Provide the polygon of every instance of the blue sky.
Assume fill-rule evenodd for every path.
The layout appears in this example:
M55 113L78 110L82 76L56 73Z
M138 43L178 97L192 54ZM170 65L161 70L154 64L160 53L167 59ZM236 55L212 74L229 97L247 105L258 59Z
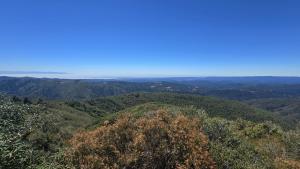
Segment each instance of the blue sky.
M179 0L58 0L1 0L0 5L0 73L19 76L23 76L27 73L33 76L70 77L112 77L185 76L258 76L267 75L290 76L300 76L300 1L296 0Z

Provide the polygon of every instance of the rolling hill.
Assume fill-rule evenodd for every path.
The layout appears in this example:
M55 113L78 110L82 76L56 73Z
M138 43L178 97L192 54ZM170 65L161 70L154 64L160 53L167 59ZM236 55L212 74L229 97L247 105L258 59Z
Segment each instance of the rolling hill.
M134 80L130 79L106 80L89 79L83 80L58 79L36 78L24 78L0 77L0 92L12 95L34 98L39 98L51 100L72 100L91 99L96 97L117 95L135 92L168 92L190 94L194 94L217 97L235 100L245 101L253 99L278 98L287 98L300 97L300 83L298 83L297 78L290 80L287 78L274 77L270 80L262 78L253 78L249 77L241 78L242 80L227 78L205 78L201 80L192 80L179 78L177 79L168 78L156 79L142 79ZM282 83L286 79L287 83ZM277 83L271 83L275 81Z
M218 168L223 168L228 165L231 168L241 168L242 166L263 168L271 168L279 166L299 166L297 155L299 149L297 147L297 140L299 140L299 130L287 130L286 124L281 118L270 112L257 109L237 101L232 101L209 97L185 94L163 93L133 93L124 95L104 97L92 99L76 101L62 101L50 100L52 101L29 100L26 98L13 98L9 96L1 96L0 103L0 140L1 162L0 166L7 168L15 168L20 165L23 168L64 168L72 166L67 159L71 156L67 156L69 147L68 140L73 138L73 135L77 133L93 131L104 125L113 125L118 117L128 113L135 118L142 118L149 113L152 114L161 110L173 115L180 114L188 117L193 117L200 120L202 128L208 140L207 150L211 155L214 162ZM79 140L78 145L84 145ZM282 125L286 130L282 130ZM267 149L267 147L272 147L272 149Z

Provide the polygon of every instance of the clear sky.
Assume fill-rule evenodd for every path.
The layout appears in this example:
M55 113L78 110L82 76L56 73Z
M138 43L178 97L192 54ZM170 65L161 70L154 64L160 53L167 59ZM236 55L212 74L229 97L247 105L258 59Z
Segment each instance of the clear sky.
M18 75L35 74L32 76L75 77L111 77L128 76L132 77L151 76L255 76L269 75L290 76L300 76L300 0L295 0L0 0L0 74Z

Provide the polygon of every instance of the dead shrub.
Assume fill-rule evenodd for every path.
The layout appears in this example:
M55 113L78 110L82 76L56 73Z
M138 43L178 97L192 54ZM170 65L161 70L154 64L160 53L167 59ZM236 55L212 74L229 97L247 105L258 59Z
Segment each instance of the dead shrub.
M113 124L109 124L100 127L92 131L82 132L75 135L70 141L70 147L66 154L67 161L75 168L88 169L138 169L198 169L215 168L215 164L209 154L207 147L208 140L201 128L199 122L196 118L191 118L181 115L173 115L161 110L155 113L146 115L140 118L136 118L129 114L121 115Z

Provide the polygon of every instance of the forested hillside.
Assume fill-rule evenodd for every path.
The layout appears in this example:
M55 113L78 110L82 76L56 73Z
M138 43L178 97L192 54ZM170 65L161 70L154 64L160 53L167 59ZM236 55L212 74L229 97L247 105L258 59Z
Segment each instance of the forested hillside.
M135 92L164 92L185 93L202 95L219 97L229 99L244 101L252 99L273 98L285 98L300 97L300 83L295 83L299 81L293 81L293 83L270 83L268 82L260 83L261 79L254 83L246 83L243 81L219 81L213 80L209 81L205 80L183 81L171 79L163 79L141 80L141 81L126 79L121 79L122 81L110 79L112 80L79 80L57 79L22 78L0 77L0 92L8 94L33 98L54 99L67 99L69 100L74 99L78 100L83 99L89 99L102 96L108 96L117 95Z
M82 111L86 111L98 114L102 114L108 112L114 112L119 111L125 108L137 105L151 102L167 104L184 107L189 106L203 109L207 111L209 115L216 117L222 117L228 119L236 119L240 118L252 121L259 122L269 120L279 124L283 126L283 128L294 128L298 125L298 121L293 119L289 119L284 116L266 110L255 108L241 102L210 97L194 95L183 94L165 93L134 93L130 94L93 99L86 101L76 101L66 102L71 106Z
M185 85L166 82L148 82L138 83L121 81L109 80L78 80L56 79L49 79L27 78L0 77L0 91L7 94L12 95L22 96L31 98L54 99L65 100L77 99L75 100L93 98L103 96L109 96L141 91L146 92L162 91L181 92L187 92L191 91L190 87Z
M249 86L242 84L200 85L171 82L125 82L108 80L72 80L21 78L0 78L0 89L5 93L0 95L0 168L6 169L25 168L99 168L99 166L109 168L148 168L152 166L167 168L192 168L196 166L204 168L230 168L234 169L247 168L251 169L256 168L299 169L300 138L299 127L299 98L290 96L297 95L298 86L294 84L279 84L285 86ZM260 99L253 99L253 95L249 98L249 92L253 94ZM218 97L206 96L200 95L218 95ZM291 88L284 85L291 85L296 86ZM154 165L154 161L163 161ZM264 96L264 92L270 93Z
M46 102L34 102L25 98L9 98L11 97L1 95L0 100L0 169L37 168L41 165L50 161L59 156L59 151L63 146L65 141L71 137L73 133L79 129L83 129L88 125L93 124L96 120L96 116L83 112L77 110L63 104Z
M106 96L113 96L137 92L167 92L199 95L206 96L212 96L226 99L242 101L243 102L257 108L266 110L274 113L274 116L282 116L287 121L286 126L295 126L298 122L300 118L298 114L299 101L295 98L300 97L300 86L298 83L299 78L293 78L289 79L283 78L268 78L264 82L265 78L244 78L238 79L224 78L204 78L207 80L175 79L142 79L138 81L136 80L127 79L127 81L105 80L77 80L55 79L21 78L0 77L0 91L9 95L13 95L25 97L36 100L40 99L49 100L66 100L70 101L74 100L81 101ZM266 107L265 105L273 104L271 102L277 105L290 105L275 109ZM240 109L249 109L249 106L242 104ZM229 117L235 116L229 109L230 114ZM252 113L245 113L249 116L252 116ZM233 105L237 106L236 102L232 102ZM261 113L264 114L268 117L268 113ZM245 112L249 112L249 110L242 110ZM261 105L261 101L266 104ZM165 101L162 97L159 99ZM273 84L268 82L275 82ZM191 97L186 100L192 99ZM214 103L212 104L216 107ZM219 112L214 112L215 114Z
M300 0L189 0L4 0L0 1L0 169L300 169Z
M273 112L273 113L278 115L285 119L291 123L299 124L300 118L300 98L282 98L274 99L270 98L272 99L256 99L247 101L246 103L252 106L256 107L269 111Z
M0 119L0 134L1 168L64 168L96 168L101 165L110 168L147 168L153 166L153 161L161 161L164 163L157 163L157 167L163 166L189 168L193 165L214 168L250 168L299 168L299 142L300 136L299 129L288 130L282 120L269 112L256 109L238 102L200 96L165 93L135 93L119 96L105 97L83 101L53 101L29 100L29 98L1 96ZM170 136L180 147L173 147L165 142ZM141 139L150 134L157 138L156 142L152 139ZM169 122L161 123L159 119L166 119L170 118ZM153 154L144 154L150 148ZM198 156L199 152L204 152L206 156ZM115 146L115 150L105 149L109 147ZM185 137L189 137L190 142L186 142ZM155 149L162 145L164 149ZM166 151L168 146L172 152ZM186 128L186 133L180 130Z

